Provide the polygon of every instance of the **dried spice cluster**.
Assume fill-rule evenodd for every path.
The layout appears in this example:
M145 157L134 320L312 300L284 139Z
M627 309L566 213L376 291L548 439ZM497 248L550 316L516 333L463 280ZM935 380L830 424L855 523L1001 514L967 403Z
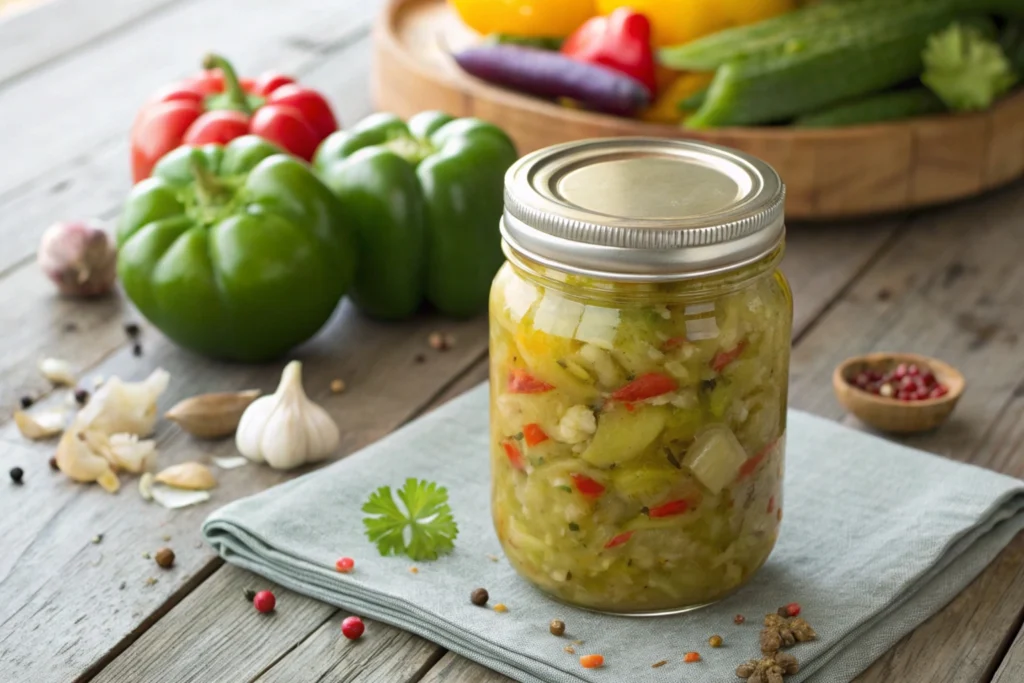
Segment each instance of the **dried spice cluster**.
M780 608L776 613L765 615L764 626L759 635L760 647L764 656L760 659L751 660L737 667L736 675L750 683L783 683L784 676L796 674L800 667L795 657L780 650L800 642L805 642L817 639L817 634L808 622L799 616L800 606L795 602Z
M807 621L799 617L788 618L775 614L767 614L764 621L764 627L760 634L760 645L762 653L770 655L785 647L789 647L798 642L806 642L816 639L817 635L814 630Z

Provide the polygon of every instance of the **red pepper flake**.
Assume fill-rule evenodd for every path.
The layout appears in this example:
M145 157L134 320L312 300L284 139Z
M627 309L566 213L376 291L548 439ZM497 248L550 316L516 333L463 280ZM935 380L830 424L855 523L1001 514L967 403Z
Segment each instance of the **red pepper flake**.
M506 441L502 442L502 446L506 454L511 465L514 469L521 470L525 468L522 454L518 446L512 441Z
M680 499L668 502L650 509L648 514L650 518L662 518L676 515L684 513L690 508L690 502L685 499Z
M685 654L683 660L686 663L695 663L701 661L701 655L696 652L692 651Z
M578 492L587 497L596 498L603 494L605 490L604 486L595 480L584 474L574 473L570 475Z
M354 568L354 559L349 557L342 557L336 560L335 566L337 571L343 573L350 573Z
M510 393L521 393L525 394L544 393L553 389L554 386L536 378L529 374L526 370L520 369L512 369L509 375L507 390Z
M775 508L775 499L773 495L768 502L767 509L767 513L770 514L774 512Z
M531 423L524 426L523 431L524 438L528 446L535 446L549 439L548 435L544 431L537 423Z
M624 544L630 539L634 532L632 531L627 531L615 536L605 544L604 548L609 549Z
M603 666L604 660L603 656L598 654L592 654L588 655L580 656L580 663L583 668L591 669Z
M651 665L651 668L659 668L666 665L669 662L666 660L662 660L660 661L655 663Z
M799 615L801 611L801 607L799 603L793 602L785 605L784 609L788 617L795 617Z
M686 336L680 336L678 337L673 337L665 341L661 347L663 351L669 351L683 346L687 341Z
M667 375L658 373L647 373L636 378L611 394L613 400L624 402L636 402L662 395L676 390L678 385L674 379Z
M743 352L747 345L747 341L741 341L735 348L729 351L720 351L714 357L711 362L711 367L715 372L720 372L727 366L737 359Z

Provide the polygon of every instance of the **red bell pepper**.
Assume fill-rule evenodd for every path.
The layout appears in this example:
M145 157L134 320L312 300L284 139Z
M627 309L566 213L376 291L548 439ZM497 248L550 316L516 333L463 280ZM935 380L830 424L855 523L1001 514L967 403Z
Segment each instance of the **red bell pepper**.
M135 183L148 177L157 161L170 151L182 145L223 144L243 135L254 134L309 162L321 141L338 129L338 123L326 99L317 92L296 84L292 78L273 72L265 73L257 79L239 79L228 60L211 54L204 61L205 72L160 90L139 112L131 132L132 171Z
M717 372L721 372L726 367L739 357L743 352L747 345L747 341L740 341L734 349L727 351L720 351L715 355L710 364L712 369Z
M649 373L640 376L623 386L611 394L611 399L628 403L640 401L674 391L678 388L677 381L667 375L656 373Z
M626 7L620 7L607 16L600 16L592 18L579 27L563 44L561 52L568 57L592 64L601 65L629 76L642 83L653 97L657 89L655 60L651 42L651 24L647 17Z
M570 475L577 490L581 494L586 497L596 498L602 495L606 489L603 485L585 474L574 473Z
M690 507L690 502L685 499L677 499L649 509L649 518L661 518L678 515L686 512Z
M548 440L549 436L544 431L542 427L536 423L528 423L523 429L524 439L528 446L535 446Z
M501 444L512 467L517 470L524 470L525 466L522 454L518 446L512 441L505 441Z
M543 393L553 390L555 386L534 377L525 370L516 368L510 371L507 388L508 393L521 393L526 394Z
M634 532L632 531L626 531L615 536L606 543L604 547L606 549L614 548L625 543L630 539Z

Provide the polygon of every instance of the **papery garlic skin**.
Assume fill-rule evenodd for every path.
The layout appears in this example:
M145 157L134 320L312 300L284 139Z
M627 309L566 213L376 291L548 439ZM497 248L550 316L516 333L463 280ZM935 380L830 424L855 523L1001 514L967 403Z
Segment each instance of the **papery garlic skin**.
M43 234L37 254L37 262L49 279L55 283L62 295L80 297L93 297L108 293L113 287L116 277L117 251L112 238L102 229L92 224L81 222L68 222L51 225Z
M150 470L155 466L158 454L154 440L140 440L135 434L119 433L109 437L107 455L111 463L119 469L138 474Z
M241 454L256 462L264 462L276 469L289 469L325 459L337 449L340 439L338 427L327 412L308 398L304 391L301 380L301 362L292 360L284 369L280 384L274 394L257 399L244 412L236 433L236 446Z
M167 388L170 376L164 369L157 369L150 374L148 378L140 382L125 382L116 377L111 377L92 397L75 419L75 425L80 429L94 430L108 435L121 433L132 434L141 437L152 435L157 419L157 399Z

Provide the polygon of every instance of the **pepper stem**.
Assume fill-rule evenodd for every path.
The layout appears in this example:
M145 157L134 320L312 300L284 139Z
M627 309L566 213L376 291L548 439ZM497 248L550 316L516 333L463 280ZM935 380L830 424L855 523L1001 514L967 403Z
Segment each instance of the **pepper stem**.
M208 70L219 69L222 75L224 82L225 93L232 108L248 115L252 113L246 92L242 87L236 72L230 62L225 58L216 54L208 54L203 61L203 67Z
M195 181L195 187L196 193L201 203L206 206L213 206L219 204L221 199L230 189L201 162L198 154L193 154L190 159L190 170Z

